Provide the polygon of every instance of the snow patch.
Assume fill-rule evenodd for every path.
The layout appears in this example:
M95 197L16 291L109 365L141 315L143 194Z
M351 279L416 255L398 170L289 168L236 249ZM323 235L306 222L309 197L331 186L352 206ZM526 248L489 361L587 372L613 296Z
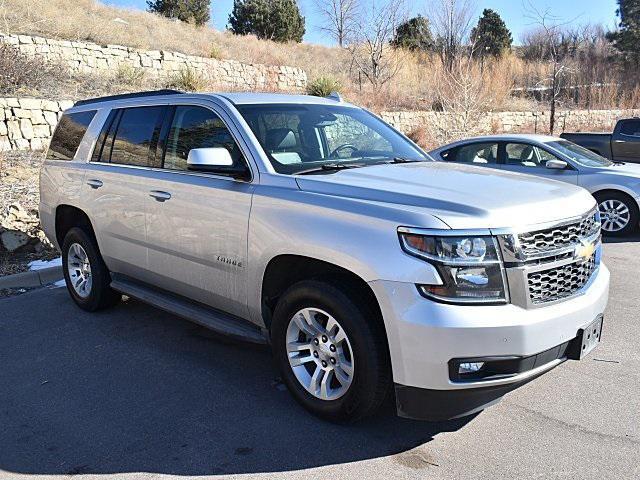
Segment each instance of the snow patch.
M46 268L53 267L62 266L62 260L61 256L56 258L48 261L44 260L37 260L33 261L28 264L29 270L35 271L40 270Z

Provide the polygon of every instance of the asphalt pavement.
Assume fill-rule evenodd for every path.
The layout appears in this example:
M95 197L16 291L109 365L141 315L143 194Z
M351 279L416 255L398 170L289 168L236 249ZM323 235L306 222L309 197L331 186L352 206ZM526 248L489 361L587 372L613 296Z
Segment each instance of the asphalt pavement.
M473 417L451 422L427 423L396 418L391 411L351 426L337 426L314 418L295 403L277 378L268 350L224 341L195 325L135 301L128 301L109 311L89 315L71 303L65 288L45 288L0 300L0 478L67 478L71 474L89 478L141 478L236 475L242 477L309 479L371 479L386 478L454 479L640 479L640 238L605 244L605 261L612 272L611 297L604 324L602 343L585 360L568 362L507 396L498 404Z

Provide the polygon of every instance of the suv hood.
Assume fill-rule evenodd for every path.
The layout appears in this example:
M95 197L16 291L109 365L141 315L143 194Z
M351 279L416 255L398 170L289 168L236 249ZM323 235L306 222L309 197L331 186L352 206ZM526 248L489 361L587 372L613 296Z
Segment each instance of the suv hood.
M595 206L595 200L586 190L569 184L528 175L501 171L488 168L436 162L421 162L417 163L379 165L352 169L319 175L296 177L300 189L310 192L358 199L420 209L423 213L434 215L453 229L478 228L500 228L526 226L569 218L582 215Z

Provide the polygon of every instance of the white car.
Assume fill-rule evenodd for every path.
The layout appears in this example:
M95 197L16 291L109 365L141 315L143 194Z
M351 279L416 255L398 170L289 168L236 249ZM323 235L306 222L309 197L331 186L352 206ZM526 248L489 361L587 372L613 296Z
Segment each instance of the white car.
M525 173L570 183L587 189L598 201L604 234L616 236L628 234L636 230L640 221L640 165L621 162L613 162L587 149L562 138L540 135L515 134L475 137L446 145L429 152L436 160L477 165L505 171Z

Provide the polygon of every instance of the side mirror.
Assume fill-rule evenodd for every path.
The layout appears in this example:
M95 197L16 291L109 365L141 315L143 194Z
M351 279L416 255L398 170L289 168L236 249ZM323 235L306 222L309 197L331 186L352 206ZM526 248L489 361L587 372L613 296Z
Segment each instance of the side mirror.
M245 164L235 165L229 152L226 148L220 147L215 148L198 148L190 150L187 159L187 166L188 170L214 173L231 176L235 178L245 179L249 179L249 171Z
M557 159L552 159L547 161L545 165L547 169L552 169L563 170L567 168L568 166L567 162Z

